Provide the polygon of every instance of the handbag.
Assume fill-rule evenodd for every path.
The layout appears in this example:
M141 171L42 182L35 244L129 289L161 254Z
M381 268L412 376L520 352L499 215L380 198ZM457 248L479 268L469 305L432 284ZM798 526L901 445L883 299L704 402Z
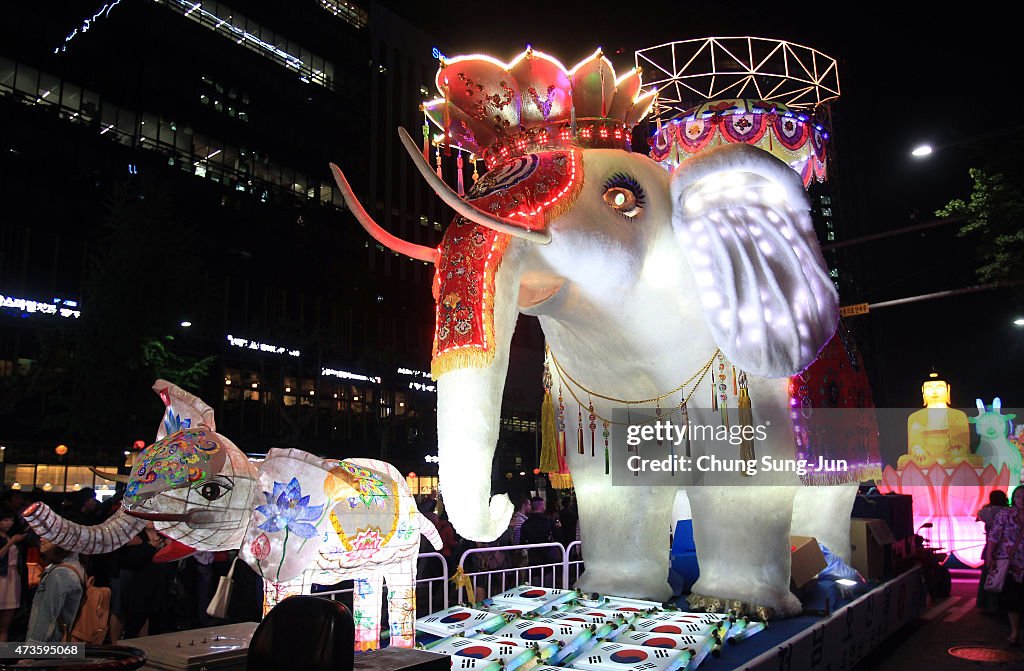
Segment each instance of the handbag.
M1008 556L994 560L994 564L989 571L984 584L984 590L988 592L997 593L1002 592L1006 580L1010 565L1010 561L1014 554L1024 534L1024 528L1022 528Z
M219 577L218 586L206 610L207 615L214 618L225 619L228 617L228 611L234 587L233 576L236 564L238 560L237 556L233 561L227 575Z

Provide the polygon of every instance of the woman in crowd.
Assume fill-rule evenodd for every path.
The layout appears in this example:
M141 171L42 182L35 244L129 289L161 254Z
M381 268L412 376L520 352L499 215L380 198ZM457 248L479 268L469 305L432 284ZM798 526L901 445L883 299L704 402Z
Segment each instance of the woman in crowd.
M16 534L10 535L14 522L14 513L4 510L0 515L0 642L8 642L8 631L13 617L21 604L21 594L20 553L18 545L25 538L25 534Z
M1011 644L1019 644L1021 614L1024 609L1024 544L1024 493L1024 487L1017 487L1013 492L1011 507L998 512L995 518L985 551L985 563L994 571L996 559L1009 559L1009 568L1003 588L999 595L999 604L1001 609L1008 614L1010 633L1007 639Z
M989 496L989 502L978 511L976 520L984 523L987 545L987 540L992 530L995 518L998 512L1007 508L1009 502L1006 493L1001 490L993 490ZM984 612L994 612L998 610L998 595L984 590L984 584L988 573L989 567L987 563L982 565L976 602L977 607Z

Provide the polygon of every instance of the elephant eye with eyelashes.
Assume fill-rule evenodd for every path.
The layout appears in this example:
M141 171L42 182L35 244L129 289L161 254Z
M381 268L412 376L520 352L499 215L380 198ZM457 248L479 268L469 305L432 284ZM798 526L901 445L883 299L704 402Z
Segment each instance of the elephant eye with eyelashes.
M213 479L199 484L192 488L202 497L211 502L221 498L227 494L232 490L232 485L225 480Z
M608 205L625 217L630 218L636 217L640 212L645 204L645 194L643 189L635 179L624 173L615 173L605 181L603 199Z

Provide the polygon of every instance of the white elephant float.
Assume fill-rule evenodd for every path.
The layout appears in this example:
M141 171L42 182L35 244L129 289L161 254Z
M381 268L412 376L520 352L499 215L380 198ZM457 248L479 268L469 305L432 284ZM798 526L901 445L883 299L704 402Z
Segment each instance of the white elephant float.
M512 334L519 313L537 316L561 371L577 382L576 393L589 388L596 416L611 418L613 404L601 397L630 400L662 398L722 356L748 374L754 424L763 408L787 408L787 378L807 366L834 332L838 317L837 297L822 260L801 181L783 162L745 144L722 147L685 163L672 176L648 157L630 152L630 128L647 113L653 98L636 96L641 84L636 70L616 80L612 65L599 52L570 70L540 52L528 50L507 65L485 56L444 60L435 80L444 98L424 105L451 143L486 160L488 169L463 200L447 187L403 130L399 135L426 180L457 214L437 250L400 240L380 228L362 208L339 168L331 166L348 206L371 236L396 251L435 263L436 330L432 370L438 382L439 476L450 519L461 536L478 541L492 541L505 529L513 508L506 495L491 496L491 471ZM799 529L847 553L852 487L800 488L794 475L791 486L694 488L689 493L701 571L690 605L743 607L788 616L801 609L790 589L790 535L796 496L807 512L796 516ZM576 586L588 591L663 600L670 596L666 534L675 490L667 487L613 487L602 460L569 448L567 456L578 499L586 570ZM566 390L565 434L589 433L586 394L578 411ZM776 456L795 456L792 436L758 448ZM701 400L714 396L711 375L682 390ZM626 448L612 439L611 452Z
M155 443L139 453L126 484L124 510L103 524L87 528L63 519L43 504L32 504L24 516L36 533L62 547L88 554L110 552L128 542L149 519L159 532L175 542L168 558L179 558L199 549L211 551L241 549L239 556L264 578L264 612L289 595L309 594L313 583L330 584L353 578L357 649L365 650L378 647L383 581L387 581L391 645L413 647L414 637L416 561L422 532L437 550L442 542L433 524L419 513L404 478L392 465L372 459L328 460L299 450L272 449L258 468L232 442L215 431L212 409L196 397L161 379L154 387L168 406Z

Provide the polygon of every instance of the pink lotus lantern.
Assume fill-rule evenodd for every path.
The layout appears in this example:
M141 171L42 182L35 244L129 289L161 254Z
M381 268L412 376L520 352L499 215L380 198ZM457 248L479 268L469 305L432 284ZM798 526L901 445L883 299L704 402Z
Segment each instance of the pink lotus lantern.
M877 486L880 492L913 495L913 515L915 529L928 522L932 523L930 541L933 546L944 548L970 567L981 567L985 540L984 524L976 520L976 513L988 500L989 494L996 489L1007 490L1011 471L1003 465L998 472L990 464L981 470L963 462L951 469L935 466L923 469L911 461L898 471L887 465Z

